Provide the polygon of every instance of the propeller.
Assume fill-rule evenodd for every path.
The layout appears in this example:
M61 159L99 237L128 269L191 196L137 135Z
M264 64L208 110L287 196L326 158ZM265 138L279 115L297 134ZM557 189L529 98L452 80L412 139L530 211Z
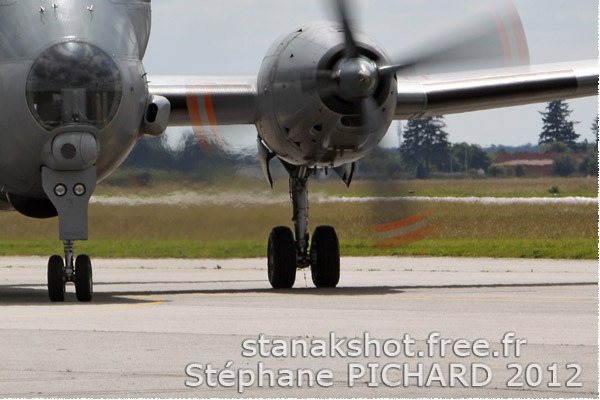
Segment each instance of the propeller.
M325 104L335 99L353 104L355 112L360 114L358 120L367 131L374 132L385 126L386 122L380 110L377 95L378 88L396 84L395 79L396 75L416 75L453 72L524 65L529 65L529 53L521 21L512 2L471 17L469 21L440 33L390 61L383 59L374 60L370 52L364 50L356 39L358 35L351 23L351 13L348 0L334 0L336 18L343 31L344 41L342 56L331 67L318 70L313 89L317 90ZM409 215L392 217L398 206L383 212L384 202L372 210L372 220L387 223L373 227L375 237L382 245L395 246L422 238L432 232L432 226L427 222L428 212L417 211L410 203L398 208ZM401 218L397 222L389 223L390 218Z
M356 33L351 24L351 11L346 0L335 0L335 16L343 31L344 37L343 56L331 67L318 70L311 80L304 79L306 89L316 89L326 103L334 98L355 105L354 109L360 112L360 122L370 130L379 128L383 122L378 120L376 92L382 84L392 84L392 79L398 74L410 75L504 67L529 64L529 53L520 19L513 4L507 3L471 18L465 23L439 34L391 62L371 59L367 51L362 50L356 39Z
M529 65L529 51L523 27L518 13L513 3L509 1L505 1L474 15L459 24L447 27L396 59L392 65L379 68L382 74L404 73L409 75L420 74L418 75L511 67Z
M359 48L355 39L355 34L351 26L349 18L349 12L346 0L335 0L336 8L339 21L343 29L344 37L344 57L336 63L332 71L321 71L323 75L328 74L331 79L337 83L337 89L336 94L342 98L349 101L360 99L367 99L373 95L378 87L380 74L379 69L375 61L360 53Z
M345 48L346 58L349 59L355 58L359 56L358 49L349 21L349 15L347 7L347 4L345 0L336 0L336 10L337 10L339 19L343 28L345 39Z

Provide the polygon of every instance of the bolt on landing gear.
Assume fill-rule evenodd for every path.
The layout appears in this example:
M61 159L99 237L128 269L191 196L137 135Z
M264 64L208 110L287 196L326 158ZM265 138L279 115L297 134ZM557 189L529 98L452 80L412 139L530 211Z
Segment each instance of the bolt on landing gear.
M318 287L336 287L339 281L340 273L340 261L339 240L333 227L327 226L318 226L313 235L312 242L309 250L308 217L308 191L307 186L309 177L315 172L311 169L289 166L284 163L290 174L290 192L293 208L294 234L289 227L277 227L273 229L269 237L268 246L268 275L271 286L275 289L289 289L295 284L296 270L310 267L313 283Z

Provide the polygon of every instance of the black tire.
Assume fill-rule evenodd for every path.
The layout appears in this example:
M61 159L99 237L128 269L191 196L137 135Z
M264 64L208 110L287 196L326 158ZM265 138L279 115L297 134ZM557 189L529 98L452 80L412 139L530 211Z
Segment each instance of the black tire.
M276 227L271 232L268 243L268 275L271 286L275 289L287 289L292 288L295 282L296 274L296 253L295 244L292 231L287 227Z
M48 277L48 291L49 297L51 302L63 302L65 299L65 286L64 263L62 257L55 255L50 257L48 264L47 279Z
M79 255L75 261L75 287L77 300L81 302L88 302L92 300L93 290L92 267L90 258L86 255Z
M317 288L335 288L339 282L340 274L340 258L339 241L334 228L330 226L318 226L315 231L312 238L311 249L311 273L313 282Z

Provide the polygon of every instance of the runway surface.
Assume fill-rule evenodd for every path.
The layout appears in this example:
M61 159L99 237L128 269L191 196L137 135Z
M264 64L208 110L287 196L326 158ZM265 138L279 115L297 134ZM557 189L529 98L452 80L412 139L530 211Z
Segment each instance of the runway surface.
M343 258L341 280L338 289L314 289L309 271L298 271L295 289L280 291L269 290L264 260L94 260L94 302L76 303L73 286L68 286L67 302L53 305L47 300L45 258L0 258L0 349L0 397L475 397L598 397L598 262L590 261L429 258Z

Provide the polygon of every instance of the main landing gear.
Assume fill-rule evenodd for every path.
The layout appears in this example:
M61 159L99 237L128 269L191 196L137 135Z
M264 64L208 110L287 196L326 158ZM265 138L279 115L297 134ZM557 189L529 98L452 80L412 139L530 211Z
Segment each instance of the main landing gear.
M290 192L293 208L294 234L289 227L277 227L273 229L269 237L268 246L268 275L271 286L275 289L285 289L290 288L294 285L297 269L311 268L312 281L317 288L332 288L338 285L340 274L340 256L338 236L332 226L320 226L315 229L309 249L308 218L308 196L307 183L314 170L303 168L293 168L286 165L290 174Z

